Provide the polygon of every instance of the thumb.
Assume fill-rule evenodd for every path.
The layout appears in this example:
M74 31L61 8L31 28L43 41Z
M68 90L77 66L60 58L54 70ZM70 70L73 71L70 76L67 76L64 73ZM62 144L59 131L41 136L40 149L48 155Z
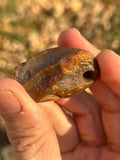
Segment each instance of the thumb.
M37 103L32 100L21 85L17 82L15 80L9 79L0 79L0 114L4 119L6 123L7 130L9 141L11 142L16 160L28 160L26 159L32 160L36 160L40 159L45 160L49 159L56 160L56 159L60 160L60 153L56 136L51 123L50 124L49 118L46 113L41 109L43 108L38 107Z

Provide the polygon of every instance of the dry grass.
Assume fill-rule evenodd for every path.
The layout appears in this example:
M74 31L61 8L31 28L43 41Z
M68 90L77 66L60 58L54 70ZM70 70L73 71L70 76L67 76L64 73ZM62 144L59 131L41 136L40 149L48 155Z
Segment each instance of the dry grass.
M22 0L1 0L0 3L0 77L12 77L13 73L14 67L22 61L31 56L47 48L56 46L57 39L60 33L64 30L71 27L77 28L88 40L100 49L104 49L108 48L113 50L119 54L120 54L120 1L118 0L83 0Z
M84 36L100 49L104 49L108 48L120 53L120 1L116 0L117 1L107 0L97 0L99 1L91 0L45 0L5 0L0 2L0 62L0 77L12 77L12 73L15 66L16 65L27 58L47 48L56 46L57 39L60 32L67 28L74 27L78 29Z

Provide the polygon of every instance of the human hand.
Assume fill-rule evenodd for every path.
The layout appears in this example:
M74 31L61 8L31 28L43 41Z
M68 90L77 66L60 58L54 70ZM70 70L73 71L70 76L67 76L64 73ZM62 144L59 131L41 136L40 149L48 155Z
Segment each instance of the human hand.
M95 159L104 160L120 160L120 134L119 136L120 126L119 122L120 120L120 108L119 110L120 102L120 80L119 75L120 61L120 57L116 54L111 51L102 51L102 52L93 46L73 29L70 29L63 32L60 36L58 42L59 46L74 47L88 50L97 55L97 59L100 67L101 72L100 77L96 81L90 88L95 96L93 96L85 92L82 92L69 98L61 99L56 102L46 102L37 104L32 100L21 85L15 81L10 79L0 79L0 113L5 120L6 123L8 136L13 148L14 153L16 160L59 160L97 160ZM62 107L73 113L73 118L63 110Z

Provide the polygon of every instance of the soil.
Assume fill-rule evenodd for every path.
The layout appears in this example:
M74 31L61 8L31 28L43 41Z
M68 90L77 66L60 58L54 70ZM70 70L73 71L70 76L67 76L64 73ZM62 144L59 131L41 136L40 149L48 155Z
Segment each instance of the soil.
M45 49L57 46L57 40L60 33L64 30L68 28L76 28L93 44L100 49L111 49L120 55L120 0L91 0L43 0L5 0L0 2L0 77L6 77L13 78L14 67L18 64L24 61L28 58L32 56ZM13 159L11 152L11 147L7 145L9 145L7 138L4 122L1 119L0 124L0 160L6 160L11 158ZM8 158L5 156L9 155Z

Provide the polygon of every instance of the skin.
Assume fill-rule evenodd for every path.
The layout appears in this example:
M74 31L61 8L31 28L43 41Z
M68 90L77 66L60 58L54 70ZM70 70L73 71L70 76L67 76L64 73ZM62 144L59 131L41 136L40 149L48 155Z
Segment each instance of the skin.
M101 72L100 77L96 81L90 88L94 95L91 95L85 92L83 92L69 98L59 100L55 102L46 102L37 104L31 99L24 89L19 83L14 80L10 79L0 79L0 114L4 119L6 123L8 136L13 148L14 153L16 160L77 160L120 160L120 91L120 56L109 50L101 51L88 42L83 36L73 29L68 29L61 33L58 40L58 46L74 47L88 50L95 54L97 57ZM69 111L73 113L73 118L63 110L63 107Z

